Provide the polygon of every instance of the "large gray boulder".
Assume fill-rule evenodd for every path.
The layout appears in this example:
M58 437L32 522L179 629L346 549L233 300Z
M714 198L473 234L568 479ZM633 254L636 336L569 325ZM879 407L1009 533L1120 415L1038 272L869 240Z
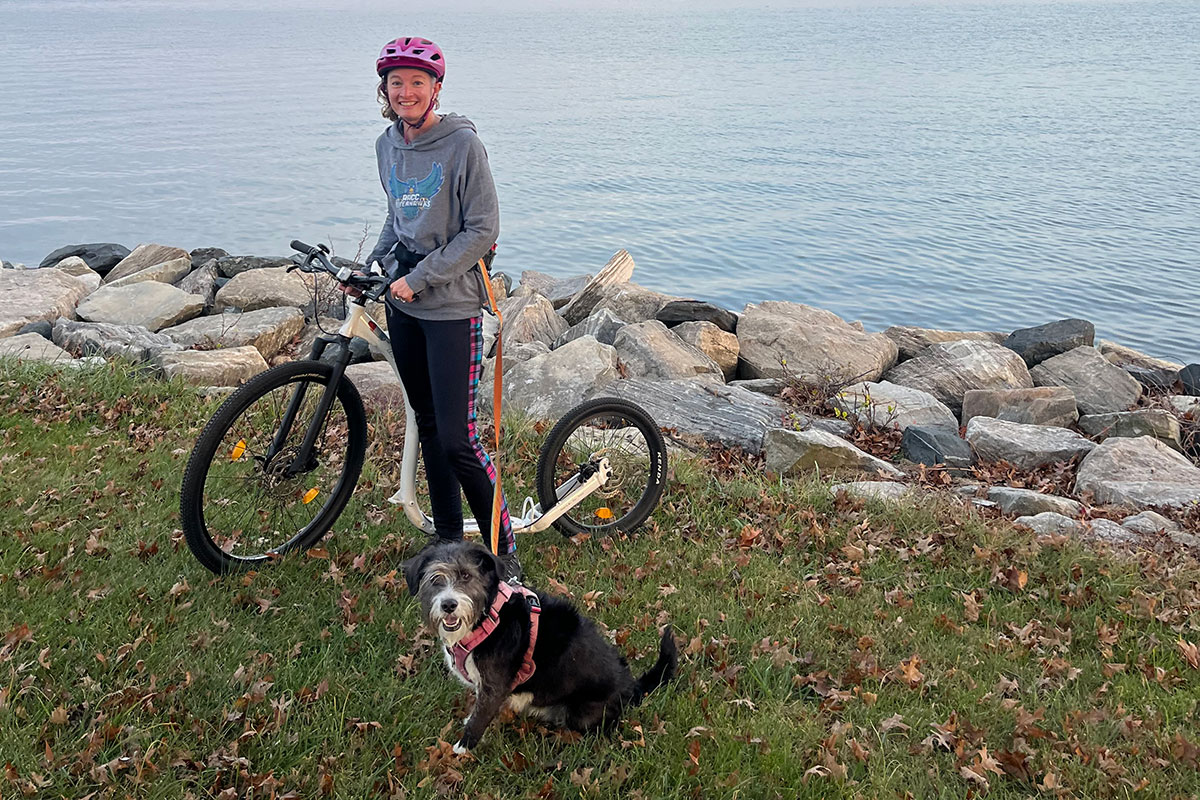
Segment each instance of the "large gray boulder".
M737 333L740 351L739 376L743 378L782 377L792 376L809 383L851 383L876 380L896 361L897 349L895 343L881 334L867 334L853 327L831 312L801 304L778 301L767 301L757 305L749 305L738 322Z
M1149 436L1134 438L1110 438L1099 445L1083 459L1076 477L1076 491L1091 492L1097 503L1124 505L1134 507L1188 507L1200 502L1200 468L1166 444Z
M166 352L158 355L157 362L166 378L180 378L190 383L202 386L237 386L257 374L267 369L267 364L257 349L251 346L244 346L215 350Z
M630 377L644 377L666 380L706 377L723 382L722 371L716 363L701 351L683 341L656 319L625 326L617 333L614 342L619 361L626 367L626 374Z
M1028 489L1003 486L993 486L988 489L987 499L993 502L1003 513L1021 516L1039 514L1045 512L1053 512L1070 517L1079 517L1083 510L1082 504L1068 498L1042 493Z
M846 415L856 417L867 424L882 427L892 427L902 431L913 425L957 427L958 421L953 412L931 394L922 390L883 381L857 383L839 392L832 400L834 407Z
M1031 425L975 416L966 427L966 437L981 462L1007 461L1020 469L1031 470L1052 463L1069 460L1088 453L1095 448L1096 444L1074 432L1059 427Z
M1093 347L1083 346L1048 359L1029 370L1036 386L1065 386L1073 391L1080 414L1102 414L1128 410L1137 402L1143 391L1141 384L1124 370L1110 363Z
M957 426L931 426L909 425L903 432L901 443L901 455L912 462L929 466L945 466L950 474L964 475L968 473L974 461L974 454L968 443L959 436Z
M104 276L104 285L111 285L122 279L152 267L182 259L184 263L182 271L172 280L161 281L169 283L179 279L189 271L191 262L189 252L180 248L156 244L141 244L136 247L133 252L123 259Z
M990 342L971 340L957 340L933 345L887 372L885 378L890 382L922 390L931 394L957 414L961 412L965 393L973 389L1000 389L1031 388L1033 384L1027 367L1019 355L1001 345Z
M657 312L655 318L670 327L691 322L709 322L724 332L735 333L738 317L733 312L710 303L688 299L670 301Z
M589 397L611 396L629 400L643 407L660 427L671 429L682 435L693 436L732 447L739 447L750 453L761 453L765 432L782 424L788 408L774 398L707 379L661 381L645 379L626 379L607 384L589 393Z
M96 290L102 284L102 277L88 266L85 260L77 256L71 256L59 262L53 269L60 270L84 282L88 287L89 293Z
M404 406L403 386L395 372L388 363L380 361L355 363L347 366L345 374L358 390L366 408L371 411L392 410L402 410Z
M510 348L506 348L503 354L503 372L506 377L512 368L533 358L550 352L550 347L540 341L517 344ZM480 410L490 414L494 411L493 405L494 401L493 386L495 365L495 357L488 357L483 359L481 372L476 399L477 406Z
M592 313L602 309L609 309L614 315L632 323L653 320L664 306L676 299L674 296L660 293L631 282L611 287L604 290Z
M217 291L213 308L217 313L229 310L251 311L271 307L289 307L305 309L312 305L314 294L311 277L296 272L288 273L285 268L273 267L263 267L239 273Z
M192 261L193 269L197 269L211 261L229 255L229 253L223 249L218 247L204 247L191 250L189 254Z
M1066 319L1046 324L1013 331L1004 342L1005 346L1020 354L1028 366L1032 367L1052 357L1081 346L1092 346L1094 342L1094 325L1086 320L1080 319Z
M184 256L144 268L120 278L107 281L106 285L113 286L123 286L145 281L156 281L171 284L175 284L186 276L191 271L191 264L190 257Z
M1179 363L1150 356L1128 347L1109 341L1101 340L1096 343L1097 350L1111 363L1125 370L1146 387L1165 391L1171 389L1179 380L1179 372L1185 366Z
M210 260L194 270L175 283L176 287L188 293L203 297L208 308L214 304L217 290L218 276L215 259Z
M581 291L593 276L589 274L565 278L559 278L543 273L532 270L524 270L521 275L518 287L512 292L510 296L522 296L532 293L539 294L547 298L556 310L566 305L574 295Z
M203 298L188 294L172 286L157 282L145 282L119 287L104 286L87 297L75 310L81 320L88 321L141 326L155 332L163 328L173 326L199 315L204 309Z
M560 313L569 325L576 325L590 315L609 287L630 281L635 266L632 258L626 250L622 249L613 255L605 266L592 278L588 280L584 287L563 306Z
M782 475L804 474L817 471L823 474L846 471L857 471L888 476L902 476L903 472L890 463L874 457L835 435L819 430L809 430L799 431L777 428L767 431L764 440L764 456L767 469Z
M835 495L842 490L851 496L866 500L897 501L910 497L914 491L914 486L894 481L855 481L846 483L839 483L830 486L830 493Z
M509 298L499 304L504 323L503 344L506 350L518 344L538 341L550 345L568 330L568 325L555 311L549 299L540 295L533 294L524 296Z
M1134 411L1095 415L1085 415L1079 418L1079 428L1089 435L1104 440L1110 437L1128 437L1151 436L1167 444L1176 450L1182 450L1180 439L1181 431L1179 420L1176 416L1163 409L1138 409Z
M100 356L107 358L123 358L135 363L151 361L164 352L184 349L164 335L152 332L145 327L138 325L81 322L60 318L54 324L52 337L55 344L81 357Z
M296 264L289 257L281 256L268 257L250 256L238 256L227 255L216 257L216 267L222 277L233 278L241 274L252 270L272 268L286 268Z
M733 378L736 373L739 356L739 345L736 335L721 328L715 324L707 321L691 321L677 324L669 330L684 342L702 352L716 363L720 369L725 380Z
M502 398L505 409L518 411L533 418L556 420L584 399L594 389L608 385L619 378L616 350L589 337L582 337L559 348L517 364L505 372Z
M0 337L12 336L29 323L45 320L52 322L60 317L74 317L76 306L90 291L85 282L60 270L0 270Z
M578 324L571 327L557 337L551 345L552 349L584 336L591 336L601 343L612 345L615 340L616 334L629 323L621 318L608 309L599 309Z
M0 339L0 358L14 358L21 361L44 362L48 363L73 361L72 355L38 333L26 333Z
M1086 530L1086 523L1067 515L1053 511L1043 511L1037 514L1021 516L1014 520L1013 524L1019 527L1028 528L1040 536L1051 536L1080 535Z
M1131 531L1145 535L1153 535L1165 533L1170 534L1179 530L1179 525L1170 519L1150 510L1146 510L1129 516L1121 521L1121 525Z
M898 345L898 361L906 361L932 345L946 342L967 340L974 341L984 341L999 344L1004 342L1006 334L998 332L974 331L950 331L907 326L892 326L883 331L884 335L893 340Z
M123 245L112 243L90 243L88 244L72 245L57 249L43 259L39 266L41 268L52 267L64 259L73 256L77 256L83 259L91 269L101 275L105 275L122 260L130 254L130 250Z
M280 352L304 327L305 319L304 314L294 307L261 309L242 313L228 313L196 318L176 326L163 329L161 333L184 348L207 349L252 346L259 350L264 359L269 359Z
M969 390L964 393L961 422L966 425L974 417L989 417L1028 424L1067 427L1074 425L1079 416L1073 392L1065 387L1036 387L1017 389L985 389Z

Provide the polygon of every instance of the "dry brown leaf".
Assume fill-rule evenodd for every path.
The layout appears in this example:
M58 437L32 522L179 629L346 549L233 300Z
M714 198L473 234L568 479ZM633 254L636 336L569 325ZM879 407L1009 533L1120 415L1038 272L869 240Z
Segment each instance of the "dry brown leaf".
M1200 669L1200 647L1193 643L1187 642L1181 638L1175 643L1183 657L1192 669Z

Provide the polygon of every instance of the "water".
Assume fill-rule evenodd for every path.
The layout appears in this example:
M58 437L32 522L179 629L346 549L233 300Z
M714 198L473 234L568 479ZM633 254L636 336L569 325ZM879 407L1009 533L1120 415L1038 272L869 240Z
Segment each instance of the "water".
M1006 331L1073 315L1093 320L1099 336L1185 362L1200 361L1196 330L1200 279L1200 4L1193 2L951 4L884 7L661 8L396 10L395 3L278 2L265 6L212 0L182 9L161 0L99 2L6 0L0 4L0 258L34 264L58 246L89 241L223 247L238 254L279 255L291 238L331 241L339 254L353 256L366 225L370 250L385 212L372 152L382 124L374 98L373 60L382 42L413 31L437 39L449 55L443 108L471 116L488 148L503 208L498 269L571 275L596 270L621 246L631 251L644 286L736 307L765 299L787 299L824 307L875 330L894 324Z

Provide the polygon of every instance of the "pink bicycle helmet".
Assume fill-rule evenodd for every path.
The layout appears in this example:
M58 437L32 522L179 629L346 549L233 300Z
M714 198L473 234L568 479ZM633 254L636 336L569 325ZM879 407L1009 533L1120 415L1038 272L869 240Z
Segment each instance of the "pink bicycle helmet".
M432 73L438 81L443 80L445 72L444 55L438 45L427 39L419 37L400 37L388 43L383 47L377 62L377 72L381 77L389 70L399 67L407 67L419 69Z

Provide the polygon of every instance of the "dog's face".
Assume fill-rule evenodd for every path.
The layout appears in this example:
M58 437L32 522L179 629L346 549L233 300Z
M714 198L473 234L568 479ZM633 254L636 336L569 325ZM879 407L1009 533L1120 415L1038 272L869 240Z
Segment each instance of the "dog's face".
M482 546L465 542L435 544L404 564L405 578L411 594L419 598L424 622L447 645L452 645L464 638L481 622L497 592L501 570L499 560Z

